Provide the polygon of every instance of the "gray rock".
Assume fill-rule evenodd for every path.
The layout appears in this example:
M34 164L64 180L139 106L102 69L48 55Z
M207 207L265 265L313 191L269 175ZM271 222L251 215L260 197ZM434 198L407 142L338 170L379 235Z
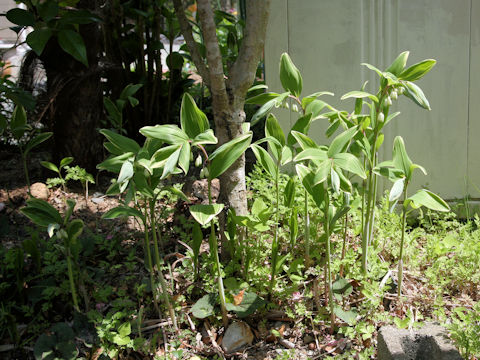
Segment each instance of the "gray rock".
M183 190L187 196L193 196L201 200L205 203L208 203L208 182L206 178L201 180L195 180L192 182L187 182L185 185ZM212 200L215 202L219 195L220 189L220 184L218 179L213 179L211 185L211 190Z
M49 196L49 191L48 187L45 184L38 182L31 185L30 190L31 195L36 198L42 200L47 200Z
M95 197L91 198L91 201L96 204L99 204L104 202L104 198L98 197Z
M315 340L315 339L312 335L306 334L303 339L303 341L305 344L309 344L314 342Z
M385 326L381 328L378 335L377 360L428 360L432 359L439 360L459 360L463 359L448 337L445 329L438 325L430 323L426 323L422 329L409 331L411 330L400 329L390 326Z
M236 321L231 324L227 329L223 338L222 343L223 348L226 353L230 353L252 343L253 339L253 334L249 326L245 322Z

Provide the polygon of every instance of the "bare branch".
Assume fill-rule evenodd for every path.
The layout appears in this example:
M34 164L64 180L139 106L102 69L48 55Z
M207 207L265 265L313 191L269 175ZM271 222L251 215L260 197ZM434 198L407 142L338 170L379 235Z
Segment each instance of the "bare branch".
M246 3L247 16L244 36L238 58L229 70L229 87L235 93L235 97L243 99L248 89L254 81L257 67L259 61L264 47L266 30L269 16L271 0L247 0Z
M208 69L203 60L193 36L192 28L185 14L182 0L173 0L175 10L180 26L183 36L188 48L193 61L197 69L205 84L209 87L210 81Z
M228 103L228 99L226 89L223 67L223 63L216 33L216 28L213 15L213 11L210 0L197 0L197 6L198 16L200 20L200 24L202 31L206 48L206 54L210 77L210 89L214 98L217 97L217 101L225 102L226 106Z

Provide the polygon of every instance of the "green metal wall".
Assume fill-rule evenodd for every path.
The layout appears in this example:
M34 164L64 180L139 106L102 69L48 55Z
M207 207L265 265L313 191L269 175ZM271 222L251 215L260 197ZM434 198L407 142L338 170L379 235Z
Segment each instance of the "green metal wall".
M427 167L428 177L418 172L416 186L425 186L448 199L462 198L467 194L480 199L480 194L475 187L480 188L480 81L480 0L273 0L265 50L266 62L266 81L272 91L281 90L278 74L278 63L281 52L287 51L303 74L305 95L315 91L329 90L335 93L335 98L326 98L335 106L349 111L353 110L353 99L340 101L341 94L358 89L368 79L370 92L376 92L378 81L375 74L359 64L367 62L384 69L401 51L410 50L408 65L429 57L436 59L438 64L427 76L418 82L429 100L433 111L423 110L404 97L398 102L398 109L402 114L388 125L385 135L385 142L381 150L385 159L390 159L393 139L397 134L403 136L409 153L413 161ZM290 128L297 116L284 110L277 113L285 130ZM320 141L326 141L322 135L328 125L317 120L311 131L311 135ZM384 182L383 188L388 190L392 184Z

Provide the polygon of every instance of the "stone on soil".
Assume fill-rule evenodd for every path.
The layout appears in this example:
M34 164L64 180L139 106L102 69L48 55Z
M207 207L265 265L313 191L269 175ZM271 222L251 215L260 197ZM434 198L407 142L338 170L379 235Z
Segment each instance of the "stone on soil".
M462 358L457 350L449 339L444 328L436 324L426 323L422 329L412 331L403 329L398 329L391 326L385 326L381 328L378 335L377 360L428 360L432 359L439 360L461 360Z
M226 353L230 353L239 349L246 345L250 345L253 340L253 334L250 328L246 323L242 322L236 321L229 326L226 331L222 341L222 347Z
M32 184L30 188L31 195L36 198L42 200L47 200L49 196L49 190L45 184L38 182L33 184Z

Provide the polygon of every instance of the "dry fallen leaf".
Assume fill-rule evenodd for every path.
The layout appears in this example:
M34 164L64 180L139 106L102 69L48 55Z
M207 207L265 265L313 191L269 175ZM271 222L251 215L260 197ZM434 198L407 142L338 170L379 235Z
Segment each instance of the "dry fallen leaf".
M243 300L245 290L241 290L238 294L233 296L234 298L234 305L237 306L241 304Z

